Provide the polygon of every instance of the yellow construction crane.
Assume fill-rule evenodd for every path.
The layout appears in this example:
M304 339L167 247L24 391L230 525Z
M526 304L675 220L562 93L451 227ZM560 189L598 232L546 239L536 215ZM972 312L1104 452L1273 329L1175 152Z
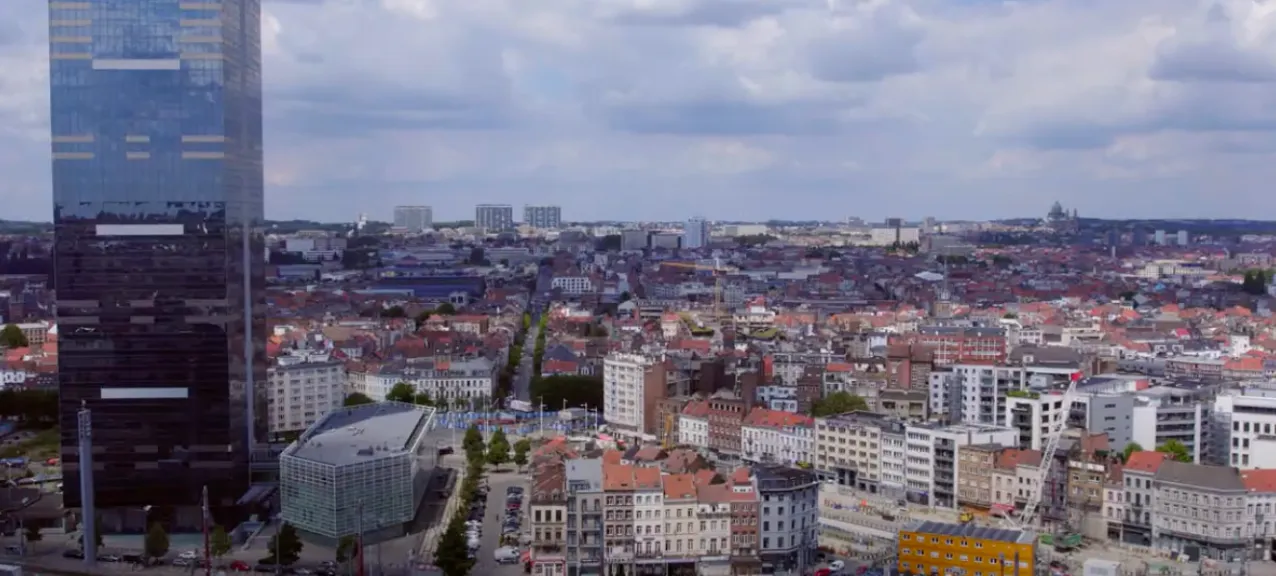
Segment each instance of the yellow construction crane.
M716 317L721 321L723 317L722 277L727 273L740 271L737 267L721 265L715 258L714 266L704 265L691 262L661 262L660 266L668 266L678 268L713 272L715 280L714 295L714 312Z

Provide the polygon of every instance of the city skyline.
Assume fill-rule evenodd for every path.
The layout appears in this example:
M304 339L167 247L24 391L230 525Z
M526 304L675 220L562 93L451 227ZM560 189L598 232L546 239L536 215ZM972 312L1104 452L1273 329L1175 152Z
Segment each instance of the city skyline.
M884 0L856 3L669 0L638 9L626 3L581 1L450 3L404 0L356 6L338 1L278 1L264 6L262 43L267 70L266 169L270 217L341 221L361 212L388 215L395 205L430 204L445 221L479 203L563 205L576 219L678 219L697 212L737 221L836 213L878 219L927 204L929 213L944 220L1035 215L1057 198L1091 216L1276 218L1276 209L1252 183L1276 177L1276 141L1262 104L1276 94L1270 18L1255 4L1243 1L1139 0L1095 6L1076 0L1041 0L1008 4L984 1ZM0 169L7 177L0 191L9 217L46 220L51 187L47 169L47 1L17 0L0 8L0 53L6 95L0 106Z

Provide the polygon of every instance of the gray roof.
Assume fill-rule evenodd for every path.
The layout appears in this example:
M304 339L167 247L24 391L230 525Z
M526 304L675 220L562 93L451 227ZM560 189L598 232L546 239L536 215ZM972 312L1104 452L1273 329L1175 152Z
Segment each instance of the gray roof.
M1154 479L1158 482L1170 483L1199 489L1222 492L1231 491L1245 492L1245 487L1236 468L1215 466L1210 466L1166 460L1158 469Z
M903 527L901 531L908 532L952 536L962 538L990 540L1013 543L1032 543L1036 537L1031 531L1005 529L981 526L973 524L957 524L929 521L912 521Z
M602 460L595 458L579 458L565 461L565 470L566 482L570 491L583 491L590 492L602 490L603 477L602 468Z
M314 424L283 456L305 459L334 466L341 466L374 460L401 453L409 449L417 438L428 432L434 412L433 408L395 402L383 402L375 404L338 408Z

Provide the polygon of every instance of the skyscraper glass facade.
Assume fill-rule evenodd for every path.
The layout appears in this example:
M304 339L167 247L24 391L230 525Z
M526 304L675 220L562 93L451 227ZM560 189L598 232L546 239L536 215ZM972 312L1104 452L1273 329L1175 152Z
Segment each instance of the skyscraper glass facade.
M92 411L96 466L96 505L103 509L147 506L196 507L206 485L213 507L230 506L248 490L251 443L266 436L261 59L260 0L83 0L49 2L51 107L55 254L63 455L67 457L65 486L77 486L75 413L83 401ZM80 494L66 490L66 506L78 507Z

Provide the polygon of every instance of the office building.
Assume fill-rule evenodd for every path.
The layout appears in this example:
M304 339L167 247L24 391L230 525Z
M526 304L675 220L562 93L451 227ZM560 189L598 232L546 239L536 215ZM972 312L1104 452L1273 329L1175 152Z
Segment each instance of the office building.
M709 222L703 218L699 217L689 219L685 224L681 247L689 249L697 249L702 248L708 245L711 231L711 227Z
M512 229L514 226L512 205L497 205L483 204L476 206L475 227L484 232L499 232Z
M361 535L367 543L403 536L413 519L433 473L437 458L437 446L428 437L434 423L434 408L394 402L345 407L331 412L310 428L280 455L280 498L282 519L312 538L333 547L343 537Z
M523 224L530 227L540 229L555 229L561 227L561 207L557 206L524 206Z
M953 524L929 521L914 521L901 528L898 540L898 570L905 574L961 574L972 575L979 573L994 576L1034 576L1036 568L1037 535L1031 531L991 528L973 524Z
M141 2L50 2L50 80L57 309L62 454L77 452L76 413L84 402L92 410L96 505L105 525L145 530L143 507L154 507L171 531L199 529L201 493L206 486L215 516L232 510L249 489L249 461L254 442L266 439L266 386L262 142L262 83L259 0L223 0L213 3ZM70 461L63 469L65 486L79 486L80 473ZM67 509L81 506L80 491L71 488L63 493Z
M1162 246L1167 245L1167 235L1165 230L1156 230L1154 233L1154 238L1155 244Z
M1176 235L1176 243L1180 246L1188 246L1190 243L1190 238L1188 230L1179 230Z
M433 227L433 219L432 208L428 206L398 206L394 208L394 229L413 233L417 233L429 230Z

